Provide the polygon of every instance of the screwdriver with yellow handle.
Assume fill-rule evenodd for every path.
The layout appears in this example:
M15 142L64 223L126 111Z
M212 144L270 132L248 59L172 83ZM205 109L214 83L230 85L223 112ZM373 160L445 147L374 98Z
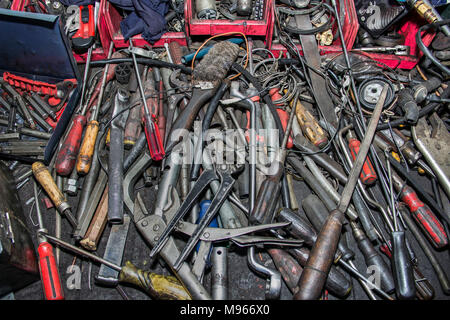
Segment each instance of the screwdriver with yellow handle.
M296 114L297 120L303 132L308 139L317 147L322 148L328 143L328 138L326 133L319 124L315 118L305 107L298 99L296 106ZM292 107L292 101L291 104Z
M191 296L175 276L166 276L141 270L128 261L122 267L116 264L104 259L66 242L56 237L51 236L45 233L44 236L50 241L77 254L84 256L92 260L103 264L115 270L119 271L119 282L131 284L143 289L149 296L155 299L166 300L191 300Z
M91 114L91 118L86 127L84 136L77 159L76 166L77 173L81 175L86 175L89 171L91 166L94 149L99 129L99 123L97 120L100 108L104 93L109 65L110 64L106 64L103 75L100 92L98 97L97 102ZM111 59L112 54L114 46L113 42L111 42L108 55L108 59Z
M293 298L297 300L314 300L319 298L323 288L335 256L344 220L344 212L346 212L351 200L353 193L368 152L371 145L387 94L388 86L385 85L380 96L366 131L358 153L341 196L337 209L332 210L324 223L310 254L303 272L299 280L298 285L299 289L296 293Z
M46 192L54 204L56 208L60 214L66 216L69 221L74 228L77 228L77 223L71 212L71 208L65 197L62 192L57 186L50 173L47 167L41 162L34 162L32 165L32 171L34 176Z

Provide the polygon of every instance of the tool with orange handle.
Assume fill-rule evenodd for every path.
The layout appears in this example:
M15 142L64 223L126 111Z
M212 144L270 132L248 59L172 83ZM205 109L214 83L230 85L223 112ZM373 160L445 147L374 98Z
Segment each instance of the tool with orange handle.
M50 243L48 243L46 238L40 232L47 232L43 225L43 221L39 203L37 184L34 182L34 196L39 228L38 233L38 238L39 244L38 249L39 265L42 284L44 293L46 300L64 300L64 294L62 286L54 253L53 252L53 248Z
M315 117L310 113L300 101L298 101L296 107L296 112L297 120L301 128L304 135L317 147L322 148L328 143L328 137L326 133L319 124Z
M77 172L81 175L86 175L89 171L91 166L94 149L99 129L99 124L97 120L105 88L109 64L107 64L104 70L100 92L98 97L97 102L92 113L91 114L91 118L87 125L84 136L77 159L76 164L76 168ZM115 44L111 41L108 55L108 59L111 59L112 53Z
M377 179L377 176L372 164L369 158L367 157L364 163L361 173L360 178L362 183L366 185L370 185L374 183ZM356 158L360 148L360 142L352 132L350 129L347 134L347 138L349 143L349 148L354 162Z

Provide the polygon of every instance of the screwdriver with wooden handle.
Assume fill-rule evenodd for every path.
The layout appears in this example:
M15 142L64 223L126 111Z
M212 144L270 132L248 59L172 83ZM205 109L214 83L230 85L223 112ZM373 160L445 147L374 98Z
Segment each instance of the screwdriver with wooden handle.
M337 209L331 211L324 224L312 249L306 265L298 283L299 291L292 297L297 300L314 300L319 298L323 288L335 254L341 233L344 215L348 207L366 157L373 139L378 122L380 118L383 107L387 94L388 86L385 85L376 105L359 151L341 196Z
M97 120L102 101L107 80L107 76L108 72L109 64L106 64L103 75L100 92L98 97L97 102L91 115L91 118L86 127L84 136L77 159L76 166L77 173L81 175L86 175L89 171L91 166L94 149L99 129L99 123ZM108 55L108 59L111 59L112 54L114 46L113 42L111 42Z
M154 299L169 300L190 300L192 299L188 291L183 286L175 276L165 276L150 272L140 270L129 261L128 261L122 267L114 263L99 257L82 249L68 243L58 238L51 236L46 233L42 233L47 239L54 243L75 253L86 257L92 260L103 264L115 270L119 271L119 282L131 284L136 286L142 289Z
M32 171L34 176L46 192L54 204L56 208L61 215L65 215L73 227L73 228L77 228L77 221L73 216L71 212L71 208L65 197L62 192L57 186L50 173L47 167L41 162L34 162L32 165Z

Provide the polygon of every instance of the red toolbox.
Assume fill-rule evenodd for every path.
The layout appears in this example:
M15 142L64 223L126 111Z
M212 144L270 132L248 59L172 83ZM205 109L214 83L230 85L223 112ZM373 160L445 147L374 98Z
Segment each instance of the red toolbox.
M391 54L373 53L365 53L370 57L394 69L396 68L409 69L414 68L419 61L423 54L417 46L415 37L418 30L425 23L423 19L413 13L414 15L411 14L406 16L403 21L405 21L398 31L398 33L404 36L405 40L403 44L410 47L410 56L399 56ZM435 35L435 31L431 29L422 33L422 41L427 48L431 43Z
M186 30L188 34L193 36L200 35L206 35L213 36L219 34L231 32L239 32L243 33L247 36L264 36L266 40L266 46L270 48L274 24L274 12L273 14L274 6L274 1L266 0L264 4L263 20L234 20L220 19L216 20L204 19L197 19L195 10L194 1L188 0L185 3L185 16Z
M128 47L128 41L125 41L120 29L120 23L123 19L118 10L106 0L101 0L100 4L98 29L101 41L104 48L109 48L109 44L112 40L116 48L123 48ZM155 47L164 47L164 43L169 43L173 41L180 43L180 45L186 46L186 38L184 32L166 32L161 38L152 45L142 38L140 34L132 37L134 45L138 47L150 46Z
M20 11L25 11L25 7L29 5L30 4L30 0L13 0L13 2L11 6L11 10ZM103 48L97 48L92 51L92 54L91 61L101 60L107 58L105 51ZM87 58L87 52L83 53L79 53L73 52L73 54L77 63L85 63Z
M338 0L338 10L341 8L340 1L343 1L345 10L344 18L342 22L342 26L344 38L348 50L351 50L355 41L357 34L359 26L356 10L353 0ZM319 46L319 50L321 55L329 53L334 53L342 51L341 42L338 37L330 46ZM287 52L284 46L280 44L276 43L271 45L271 51L278 57L281 52ZM332 29L333 34L338 34L336 23ZM298 43L297 48L301 51L301 45Z

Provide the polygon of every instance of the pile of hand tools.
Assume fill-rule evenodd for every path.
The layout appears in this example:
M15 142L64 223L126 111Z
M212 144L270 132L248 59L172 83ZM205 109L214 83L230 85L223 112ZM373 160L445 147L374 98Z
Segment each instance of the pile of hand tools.
M37 220L38 259L45 298L53 301L66 296L59 260L62 254L100 265L94 284L118 289L125 298L121 284L136 286L153 299L201 300L234 298L230 273L234 272L231 255L238 251L244 267L266 282L260 289L266 299L355 299L354 290L364 293L358 298L394 300L429 300L450 294L448 267L450 200L449 70L445 58L449 48L434 43L428 48L417 43L425 55L421 63L411 70L394 69L371 58L369 49L348 50L343 33L339 4L335 1L276 1L275 17L276 39L286 50L277 54L240 32L231 32L200 41L193 38L188 49L173 41L162 48L138 48L131 38L127 48L118 49L111 40L107 59L92 61L89 49L80 90L80 101L50 161L45 163L43 153L59 112L75 87L69 80L48 89L43 84L32 90L15 85L26 81L5 71L0 82L0 156L14 173L16 186L22 198L32 190L30 222ZM226 1L215 9L223 15L252 16L251 1ZM147 246L146 272L125 259L128 248ZM448 40L445 27L450 20L437 19L418 30L435 30L435 41ZM321 55L319 44L329 36L340 41L341 51ZM23 155L34 156L33 162L20 160ZM432 275L423 271L424 265L432 265ZM56 215L46 213L54 207ZM207 18L213 13L204 9Z

